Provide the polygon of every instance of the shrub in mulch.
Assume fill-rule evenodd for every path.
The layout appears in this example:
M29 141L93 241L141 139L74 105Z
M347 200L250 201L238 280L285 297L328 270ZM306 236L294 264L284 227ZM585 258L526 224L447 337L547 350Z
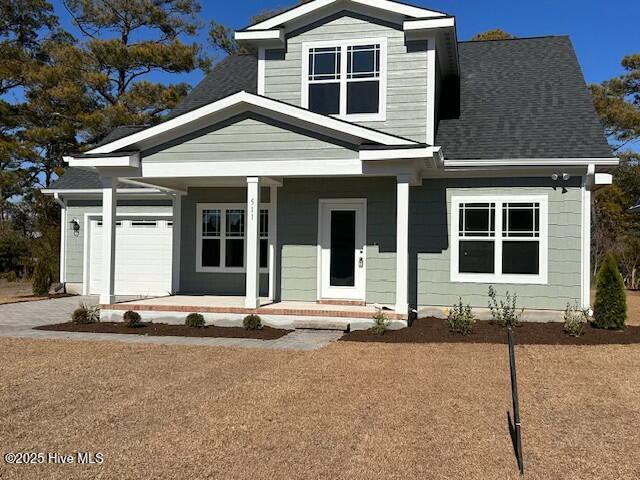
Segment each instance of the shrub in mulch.
M627 315L626 296L622 277L618 269L617 262L611 254L608 253L597 275L597 287L592 326L604 329L617 329L624 328Z
M141 317L139 313L134 311L128 311L124 313L123 318L125 325L130 328L141 328L145 325L141 322Z
M84 303L81 303L77 309L73 311L71 318L71 322L78 324L86 324L95 323L100 321L100 307L96 305L92 306Z
M197 338L243 338L265 340L274 340L287 335L290 331L265 327L259 330L248 330L238 327L226 327L206 326L202 328L194 328L183 325L171 325L160 323L142 322L140 328L133 329L121 322L103 322L91 324L76 324L72 322L36 327L37 330L95 333L110 333L130 335L161 336L177 336Z
M253 314L251 314L246 316L243 320L243 327L247 330L259 330L263 328L260 316Z
M188 315L187 316L185 320L185 324L187 327L196 328L204 328L205 326L205 321L203 315L202 315L198 313L192 313Z
M477 321L470 335L462 335L450 332L448 324L446 320L431 318L415 320L410 327L400 330L388 331L383 337L367 331L354 331L344 335L340 340L355 342L412 343L452 343L507 344L507 330L491 321ZM514 341L520 345L593 345L616 344L640 344L640 326L629 326L622 330L607 330L597 329L586 323L580 337L568 336L564 331L564 324L559 322L545 323L522 322L519 327L514 329Z

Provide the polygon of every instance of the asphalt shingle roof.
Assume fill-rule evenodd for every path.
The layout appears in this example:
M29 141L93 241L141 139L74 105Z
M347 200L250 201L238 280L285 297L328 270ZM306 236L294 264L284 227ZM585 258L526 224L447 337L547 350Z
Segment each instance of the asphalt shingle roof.
M446 159L588 158L613 157L596 114L574 50L568 36L491 41L459 42L460 82L459 97L454 95L443 100L440 110L447 117L440 120L436 138L436 145L442 146ZM244 90L251 93L257 93L257 58L252 55L233 55L222 60L176 107L167 118L172 118ZM97 174L70 168L51 188L63 189L101 188ZM102 144L124 137L146 127L119 127L103 140Z
M454 159L580 158L589 157L612 157L574 51L568 36L459 43L460 79L460 112L458 117L440 120L435 144L443 146L445 158Z

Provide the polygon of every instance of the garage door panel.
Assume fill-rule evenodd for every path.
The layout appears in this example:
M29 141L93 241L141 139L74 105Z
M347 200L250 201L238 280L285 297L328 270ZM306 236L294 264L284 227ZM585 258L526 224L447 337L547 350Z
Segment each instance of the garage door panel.
M125 221L116 229L115 280L115 295L153 296L152 295L168 295L171 289L172 247L172 228L164 221L159 221L152 225L148 220L133 220ZM90 246L90 292L96 294L100 292L102 279L102 248L103 230L97 221L92 222ZM146 225L136 226L137 221Z

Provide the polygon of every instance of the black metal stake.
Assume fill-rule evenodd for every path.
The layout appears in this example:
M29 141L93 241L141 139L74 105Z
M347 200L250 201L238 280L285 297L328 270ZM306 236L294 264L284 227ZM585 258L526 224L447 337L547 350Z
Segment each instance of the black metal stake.
M508 336L509 358L511 385L513 412L513 421L510 412L507 412L509 428L515 455L521 476L524 474L524 467L522 451L521 432L521 427L518 396L516 371L515 352L513 339L512 328L508 326Z

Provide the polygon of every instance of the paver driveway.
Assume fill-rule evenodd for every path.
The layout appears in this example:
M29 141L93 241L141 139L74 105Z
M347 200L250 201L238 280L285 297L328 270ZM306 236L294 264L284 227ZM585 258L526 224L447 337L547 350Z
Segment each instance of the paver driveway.
M286 349L291 350L316 350L341 337L343 332L329 331L318 331L298 330L276 340L265 340L221 338L156 337L144 335L127 335L45 331L32 329L37 326L64 322L68 321L72 312L82 301L92 305L98 302L98 298L94 296L85 297L77 296L48 300L0 305L0 337L55 339L61 339L95 341L115 341L127 343L145 343L175 345L192 345Z

